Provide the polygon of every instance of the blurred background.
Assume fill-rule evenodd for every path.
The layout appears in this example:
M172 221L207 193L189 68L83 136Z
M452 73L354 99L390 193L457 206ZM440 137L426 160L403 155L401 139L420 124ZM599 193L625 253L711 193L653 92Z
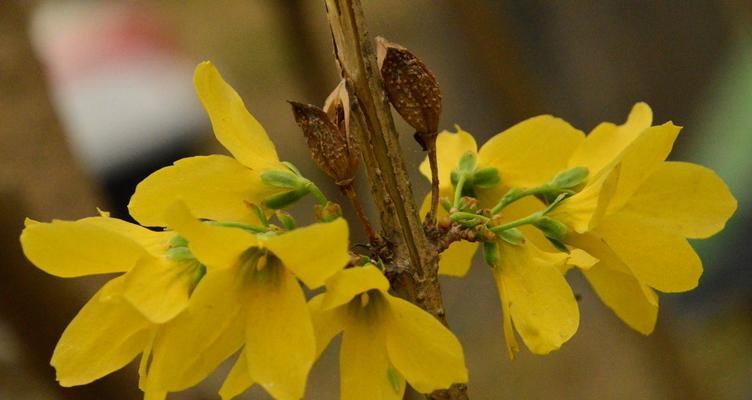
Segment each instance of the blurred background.
M582 317L578 334L559 351L543 358L523 351L514 363L506 357L497 295L489 272L479 262L466 279L443 280L449 322L465 347L470 374L470 396L474 399L752 399L752 225L750 221L752 181L752 5L749 1L581 2L450 0L364 1L370 32L408 47L431 67L441 84L444 97L443 128L458 123L482 141L520 120L542 113L555 114L587 132L601 121L623 122L633 103L646 100L653 108L656 122L671 120L684 127L671 158L709 165L724 178L739 201L739 209L724 232L697 245L706 268L698 289L690 293L663 296L656 332L648 338L631 331L600 303L580 275L569 276L581 300ZM126 205L136 183L150 172L187 155L224 152L212 136L208 121L193 93L191 77L195 64L208 58L216 64L270 134L282 158L291 161L328 190L330 197L345 202L312 163L286 100L321 104L338 79L323 2L310 0L120 1L40 1L0 0L0 351L0 399L138 399L134 366L82 388L60 388L48 360L64 326L103 281L101 277L65 280L49 276L30 265L21 254L18 238L25 217L74 219L96 214L96 206L128 219ZM308 399L338 399L337 346L330 346L309 380ZM429 187L416 171L423 155L411 137L412 131L397 118L409 167L413 168L416 197L422 197ZM213 399L227 368L199 387L172 397L183 399ZM260 389L246 392L244 399L267 399ZM362 197L369 196L364 180L359 180Z

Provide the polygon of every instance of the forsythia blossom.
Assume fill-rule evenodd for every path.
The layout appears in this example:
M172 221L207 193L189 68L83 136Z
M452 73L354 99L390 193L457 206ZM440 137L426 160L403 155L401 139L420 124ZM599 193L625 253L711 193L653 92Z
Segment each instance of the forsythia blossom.
M185 158L148 176L136 189L128 208L139 225L112 218L107 213L75 221L27 222L20 239L25 255L41 270L60 277L121 273L103 286L67 326L51 359L61 386L83 385L121 368L140 354L139 385L148 400L158 400L199 383L235 354L235 363L218 392L224 400L232 399L256 383L277 400L303 399L311 366L336 335L342 333L340 372L341 399L402 399L408 384L424 394L469 380L460 341L439 320L416 305L391 294L390 279L411 267L392 262L394 245L369 228L369 254L355 254L339 205L331 202L291 164L280 160L265 130L248 111L240 97L209 61L197 66L193 82L219 141L233 156L214 155ZM574 267L581 270L600 298L631 327L648 335L654 328L658 307L657 292L682 292L696 287L703 267L686 238L705 238L721 230L736 208L736 202L721 179L710 170L694 164L665 161L680 130L671 123L652 127L652 112L646 104L636 104L625 125L601 124L587 136L561 119L545 115L528 119L491 138L479 149L472 135L461 130L436 134L441 96L434 77L412 54L394 51L386 64L391 98L403 102L401 111L417 107L430 108L430 121L419 120L416 113L407 113L413 124L426 125L418 138L432 156L436 137L437 191L443 199L437 225L433 210L424 231L440 251L439 273L464 277L479 247L497 285L503 316L503 331L511 358L518 351L517 334L531 352L543 355L559 348L576 333L580 318L578 304L565 276ZM349 103L330 107L330 115L312 106L293 102L299 122L317 151L314 158L342 185L351 185L358 159L357 147L349 132ZM317 200L316 223L301 227L283 210L309 193ZM347 85L338 87L340 101L349 102ZM433 176L428 159L419 169L429 179ZM305 287L310 290L326 289L307 302ZM402 76L420 84L403 88ZM438 203L424 202L423 213Z
M434 390L449 387L453 382L467 382L467 374L461 345L452 333L436 319L420 308L404 300L389 294L389 282L377 268L371 265L343 270L326 281L327 292L313 298L309 303L317 335L319 351L323 350L335 335L343 332L340 354L341 387L340 391L342 400L389 399L402 399L405 388L405 380L418 391L428 393Z

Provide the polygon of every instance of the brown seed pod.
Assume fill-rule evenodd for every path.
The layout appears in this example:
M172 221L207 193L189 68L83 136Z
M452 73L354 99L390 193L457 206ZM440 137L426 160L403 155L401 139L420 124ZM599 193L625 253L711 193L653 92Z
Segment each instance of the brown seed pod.
M339 124L346 129L340 129L323 110L315 106L290 101L297 124L301 127L306 138L309 149L316 164L340 186L348 185L354 177L357 166L357 152L346 131L347 122Z
M378 64L389 100L398 113L417 131L416 138L425 147L428 140L437 133L442 104L442 98L438 82L433 74L424 63L408 50L401 46L387 41L381 37L377 37L377 56Z

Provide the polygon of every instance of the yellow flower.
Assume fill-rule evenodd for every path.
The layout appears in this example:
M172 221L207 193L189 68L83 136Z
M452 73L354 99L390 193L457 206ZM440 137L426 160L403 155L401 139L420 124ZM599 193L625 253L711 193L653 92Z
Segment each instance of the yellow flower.
M261 180L260 173L267 170L287 170L278 157L274 146L261 125L247 110L241 98L223 79L213 64L207 61L197 65L194 77L195 90L210 118L216 138L234 157L219 155L190 157L182 159L153 173L138 185L129 205L130 214L143 226L165 226L164 214L176 199L181 198L194 214L201 218L236 221L255 222L255 216L248 206L248 202L260 204L262 199L280 190L264 184Z
M652 112L646 104L638 103L633 108L626 123L620 126L605 122L595 128L569 160L568 166L586 166L591 172L590 182L581 192L564 201L549 216L566 223L573 231L564 239L567 244L583 249L601 261L591 267L583 269L584 274L603 302L631 327L644 334L652 332L657 318L658 300L655 290L663 292L682 292L695 288L702 273L701 261L686 239L706 238L720 231L736 209L737 203L725 184L713 171L695 164L665 161L680 130L670 122L652 127Z
M242 229L207 225L195 219L184 204L178 203L164 216L168 226L187 239L189 248L198 260L207 267L208 273L197 288L188 309L167 324L155 339L145 387L150 390L177 391L192 386L208 375L219 363L244 346L242 355L236 366L248 377L248 387L255 381L274 397L280 399L301 399L304 393L308 373L315 358L315 338L310 315L302 289L296 278L300 279L310 288L317 288L330 276L345 266L349 259L347 223L340 218L330 223L317 224L280 234L271 233L255 235Z
M312 299L309 304L316 332L318 353L322 352L334 336L343 331L342 346L340 351L341 399L373 400L402 399L405 389L405 380L419 392L427 393L459 383L468 382L462 347L454 335L436 319L415 305L389 294L389 283L380 271L372 265L343 270L326 282L327 292Z
M494 136L478 150L473 136L457 127L457 133L442 131L437 138L437 159L439 174L441 196L452 198L453 189L450 174L457 166L462 155L469 152L477 155L477 169L492 167L497 169L501 179L501 185L491 188L477 188L473 190L483 206L490 207L497 203L509 188L526 188L538 186L545 183L566 168L568 160L584 139L584 134L564 121L549 115L542 115L525 120ZM440 274L464 277L471 264L472 256L477 248L477 243L455 242L440 257ZM543 208L543 204L533 197L527 197L508 206L502 216L502 222L508 222L528 215ZM541 248L552 248L537 230L527 227L522 227L523 232ZM421 173L430 180L430 167L427 158L420 166ZM427 196L420 213L425 214L429 205ZM446 215L445 211L440 207L439 215Z
M125 273L108 282L80 311L67 327L56 347L51 361L61 385L71 386L89 383L126 365L141 352L147 353L158 326L172 319L187 307L191 292L202 275L201 266L197 261L181 256L170 243L176 235L172 232L155 232L127 222L103 215L74 221L53 220L50 224L28 220L20 238L23 250L28 259L43 271L62 277L74 277L96 274Z
M498 260L492 268L502 304L505 336L510 358L519 350L512 330L514 327L532 353L545 354L557 349L576 332L579 322L579 312L575 298L562 273L571 258L578 259L584 255L575 252L572 257L556 252L540 231L530 226L520 226L526 240L522 245L514 246L500 240ZM452 197L451 171L456 168L463 153L477 153L478 168L495 167L501 177L501 185L492 188L474 187L474 193L484 207L493 207L511 187L528 188L544 184L566 168L568 160L584 139L584 134L562 120L549 116L539 116L524 121L493 137L478 152L476 142L470 134L458 128L457 133L441 132L437 139L437 156L442 197ZM478 247L477 243L460 241L451 244L440 256L440 273L447 275L464 276L472 263L472 258ZM543 203L531 196L513 203L505 208L498 223L502 224L525 217L544 208ZM427 159L419 166L425 177L431 177ZM423 205L424 213L428 208L428 197ZM447 215L442 208L438 215Z

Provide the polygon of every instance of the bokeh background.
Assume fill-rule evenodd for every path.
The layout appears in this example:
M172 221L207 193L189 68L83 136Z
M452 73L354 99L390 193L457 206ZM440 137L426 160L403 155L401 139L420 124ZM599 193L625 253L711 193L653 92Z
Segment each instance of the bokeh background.
M482 141L518 121L545 112L561 117L587 132L601 121L623 122L633 102L646 101L653 107L656 122L671 120L684 127L671 158L702 163L716 170L728 183L740 204L726 231L697 245L706 268L698 289L687 294L663 295L656 333L647 338L626 328L599 300L575 272L569 277L581 299L582 318L579 333L558 352L541 358L523 350L513 363L506 358L498 299L489 272L478 262L467 278L443 280L448 319L464 345L471 376L470 393L472 399L752 399L752 257L750 213L752 178L752 4L747 1L581 2L450 0L364 0L370 31L410 48L435 71L444 93L443 128L458 123ZM311 162L285 99L321 104L338 79L323 3L315 0L115 1L39 1L0 0L0 347L0 399L138 399L134 366L80 389L57 387L48 359L64 326L102 282L101 276L67 281L44 274L24 260L18 241L24 217L76 219L96 213L96 206L128 219L126 205L136 183L151 171L186 155L224 152L212 137L208 121L192 93L192 66L205 59L213 60L271 135L283 159L290 160L326 188L332 198L345 202ZM337 346L332 346L312 371L308 399L337 399ZM199 387L173 396L180 399L214 399L226 368ZM423 156L406 125L398 121L408 165L416 169ZM417 172L413 176L417 198L429 188ZM247 399L268 398L256 388L243 396ZM369 195L364 181L359 181L363 198Z

